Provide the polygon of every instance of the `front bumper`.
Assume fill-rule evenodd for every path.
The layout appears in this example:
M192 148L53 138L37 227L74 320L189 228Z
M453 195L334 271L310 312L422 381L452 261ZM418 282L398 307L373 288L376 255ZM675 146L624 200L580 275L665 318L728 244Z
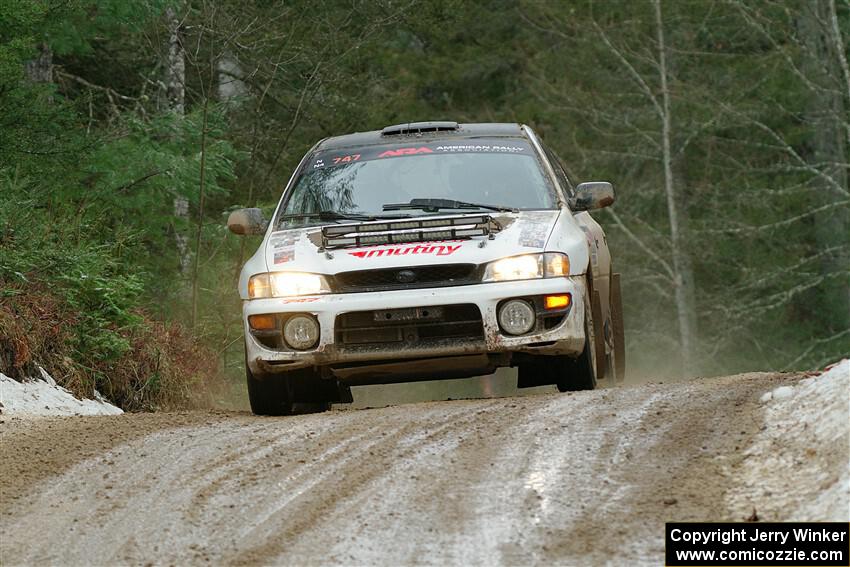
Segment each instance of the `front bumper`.
M395 361L426 358L518 352L552 355L579 355L584 347L585 280L583 276L434 288L369 293L331 294L310 297L258 299L243 301L243 324L245 329L247 360L252 372L261 374L287 371L305 367L376 361ZM390 348L376 348L351 353L335 344L335 322L338 315L351 312L451 305L455 304L475 304L480 309L484 332L484 341L451 341L447 344L429 347L406 344ZM517 337L503 334L497 322L497 305L506 299L564 293L571 293L572 306L563 321L554 328ZM319 343L314 349L306 351L284 351L271 349L258 342L252 335L247 322L249 315L310 312L319 321L321 332Z

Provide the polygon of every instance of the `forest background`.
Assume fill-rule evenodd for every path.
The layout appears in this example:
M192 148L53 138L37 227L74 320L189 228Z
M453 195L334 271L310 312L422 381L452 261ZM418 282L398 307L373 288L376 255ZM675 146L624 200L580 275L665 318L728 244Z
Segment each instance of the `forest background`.
M253 0L0 0L0 371L19 380L42 367L81 395L97 388L127 410L207 405L241 387L243 360L237 274L258 241L229 235L223 224L229 211L242 206L273 207L300 157L321 137L418 120L527 122L563 157L576 181L610 180L617 190L617 205L594 214L606 230L623 283L630 372L660 378L819 367L847 354L850 337L850 70L848 64L850 5L846 0L631 0L579 1L481 0Z

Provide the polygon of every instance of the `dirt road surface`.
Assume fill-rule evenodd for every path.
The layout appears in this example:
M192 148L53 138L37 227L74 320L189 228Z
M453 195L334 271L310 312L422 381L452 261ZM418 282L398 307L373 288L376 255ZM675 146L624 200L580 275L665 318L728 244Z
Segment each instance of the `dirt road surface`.
M746 458L745 449L764 427L761 395L779 386L798 382L800 374L748 374L730 377L562 394L409 404L370 410L336 410L325 414L264 418L236 412L180 413L27 420L4 418L0 430L0 561L3 565L226 564L596 564L601 562L663 564L664 521L743 520L757 510L762 520L784 520L796 501L810 500L823 487L807 485L775 502L767 495L743 494L736 477Z

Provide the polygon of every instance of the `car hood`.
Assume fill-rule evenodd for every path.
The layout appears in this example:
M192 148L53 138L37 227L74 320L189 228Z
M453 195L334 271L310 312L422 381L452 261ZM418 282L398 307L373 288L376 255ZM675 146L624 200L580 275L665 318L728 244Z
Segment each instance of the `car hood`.
M272 232L267 235L263 244L266 267L268 271L304 271L331 275L348 271L455 263L482 264L503 257L544 251L560 217L572 217L557 210L547 211L527 211L515 213L495 213L489 216L503 228L489 236L477 236L465 239L385 244L369 246L321 249L321 226ZM482 217L481 212L473 215L446 215L422 217L431 220L453 217ZM575 232L574 238L584 244L584 236L574 223L567 223ZM360 223L366 226L379 223Z

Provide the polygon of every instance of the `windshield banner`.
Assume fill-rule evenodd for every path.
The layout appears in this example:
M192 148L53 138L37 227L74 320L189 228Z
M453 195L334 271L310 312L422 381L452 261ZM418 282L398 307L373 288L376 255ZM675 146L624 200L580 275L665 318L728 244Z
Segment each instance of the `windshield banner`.
M316 169L347 165L358 162L416 156L440 154L475 153L521 154L532 155L532 150L530 145L520 140L480 139L467 139L454 142L443 140L430 142L413 140L405 144L368 146L359 148L355 151L336 150L321 152L315 155L309 167Z

